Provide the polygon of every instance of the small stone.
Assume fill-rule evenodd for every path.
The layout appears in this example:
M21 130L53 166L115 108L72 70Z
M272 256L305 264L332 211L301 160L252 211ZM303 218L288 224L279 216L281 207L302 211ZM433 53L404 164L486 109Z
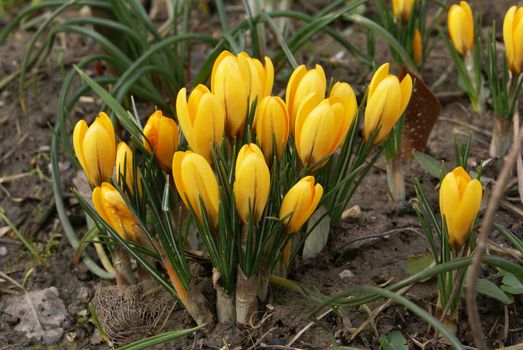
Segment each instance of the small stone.
M6 256L8 251L7 252L7 248L3 246L0 246L0 256Z
M89 300L90 296L89 289L84 286L82 286L78 291L76 298L79 303L87 303Z
M65 336L65 340L70 343L72 343L76 340L77 336L76 332L67 332Z
M339 275L340 279L344 280L344 281L353 277L355 276L351 270L343 270L343 271L339 273Z

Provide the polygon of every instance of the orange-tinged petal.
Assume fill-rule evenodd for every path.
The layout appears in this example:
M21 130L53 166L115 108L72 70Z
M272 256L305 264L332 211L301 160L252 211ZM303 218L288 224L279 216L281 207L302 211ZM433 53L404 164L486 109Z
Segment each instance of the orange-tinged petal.
M413 60L416 65L420 64L422 60L423 52L423 47L421 34L419 30L420 29L416 29L414 34L413 41Z
M400 115L404 113L410 101L410 100L412 93L413 85L411 76L408 73L403 79L400 84L401 97L400 114Z

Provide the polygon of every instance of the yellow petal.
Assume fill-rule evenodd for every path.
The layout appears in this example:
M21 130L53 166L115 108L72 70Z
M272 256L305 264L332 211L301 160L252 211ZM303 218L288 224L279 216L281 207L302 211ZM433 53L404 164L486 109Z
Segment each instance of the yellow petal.
M95 120L85 133L82 143L82 148L84 152L84 159L90 171L87 175L90 183L94 185L98 185L105 181L107 181L112 175L115 162L115 141L113 135L107 132L106 126L102 123L100 123Z
M200 203L200 199L202 200L211 224L216 226L218 222L219 192L217 181L215 176L209 164L204 157L197 153L186 153L181 162L181 179L184 190L192 206L200 220L203 220Z
M451 222L455 214L460 201L460 197L457 179L454 173L451 172L446 175L442 181L439 193L439 197L440 211L442 215L446 218L448 224ZM449 231L451 228L449 224Z
M410 75L408 73L403 79L400 84L401 97L400 114L400 115L404 113L410 101L411 96L413 87L412 79Z
M96 186L98 187L95 187L92 193L92 198L93 204L95 208L98 213L106 223L110 225L110 222L108 214L106 213L104 205L103 206L102 190L100 186Z
M270 58L266 56L265 59L265 82L263 96L270 96L272 91L274 80L274 69L273 64Z
M523 70L523 6L517 10L516 17L514 22L517 23L513 34L514 44L514 60L513 65L515 74L520 74Z
M134 187L133 164L133 152L125 142L119 142L117 149L116 156L116 179L118 184L122 189L125 182L129 190L133 191Z
M515 49L513 31L514 18L518 7L514 5L507 11L504 18L503 27L503 36L504 40L507 59L509 66L512 66L514 61Z
M241 219L246 224L249 218L249 209L252 208L255 222L256 224L260 219L263 211L267 202L270 186L270 173L262 153L256 145L252 144L243 146L240 152L242 159L238 160L236 165L235 178L233 189L238 212ZM245 148L249 148L250 150L242 152Z
M374 74L369 85L368 90L368 98L370 98L374 93L374 92L379 84L389 75L389 63L384 63L384 64L380 66Z
M306 65L300 65L294 70L289 79L286 90L286 95L285 100L288 107L289 114L291 119L291 129L294 130L294 125L292 125L296 117L297 111L294 110L294 100L295 96L299 83L303 77L307 72Z
M304 98L296 116L295 129L295 143L297 150L298 154L302 153L300 149L301 145L302 129L305 122L312 110L318 105L317 101L318 99L315 92L311 92L309 95Z
M185 152L183 151L177 151L174 155L172 161L172 169L173 179L178 192L186 207L189 207L187 200L187 195L184 186L182 176L182 172L181 165L184 158L190 151Z
M466 240L470 232L471 227L480 207L482 196L482 185L476 178L468 183L455 214L453 222L453 235L458 245L461 246Z
M323 189L321 185L314 185L314 177L310 176L307 176L298 181L287 193L284 198L281 206L279 215L280 219L285 219L286 231L290 233L298 232L303 225L313 213L322 197Z
M83 141L85 137L85 133L87 132L88 128L87 124L85 120L81 120L76 123L73 134L73 145L75 153L78 159L80 164L88 178L90 177L86 174L91 174L91 170L89 168L84 156L83 145Z
M176 110L179 124L183 134L185 138L189 144L191 143L192 131L193 127L186 96L186 88L182 88L177 94L176 105Z
M422 60L423 52L423 47L421 34L419 30L420 29L416 29L414 34L413 41L413 60L416 65L420 64Z
M214 141L220 146L223 138L225 123L225 110L221 101L215 96L210 93L207 93L201 98L196 115L194 125L194 137L191 141L190 146L192 150L204 156L209 163L212 163L212 145Z

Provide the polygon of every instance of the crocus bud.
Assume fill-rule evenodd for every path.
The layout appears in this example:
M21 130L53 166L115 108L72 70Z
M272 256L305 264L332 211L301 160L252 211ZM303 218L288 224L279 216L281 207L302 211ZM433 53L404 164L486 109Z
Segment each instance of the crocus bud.
M257 99L259 101L270 94L272 90L274 79L274 69L271 60L265 56L265 66L259 60L250 57L247 53L243 52L236 56L228 51L223 51L218 57L214 63L211 75L211 91L215 95L222 101L225 107L225 127L227 134L231 137L241 136L242 135L248 111L251 103Z
M141 193L141 180L139 174L135 177L133 165L133 161L134 154L130 147L124 142L120 142L117 147L116 158L116 164L115 168L116 174L116 181L121 188L124 188L124 182L131 193L134 193L134 185L136 178L137 180L138 191Z
M482 187L480 181L476 179L472 180L467 172L462 167L458 167L445 176L441 184L439 196L441 214L447 225L448 237L450 245L458 248L462 246L469 236L474 220L479 210L482 197Z
M115 162L115 150L116 152L114 129L111 121L105 112L101 112L89 128L84 120L80 120L75 126L73 134L73 140L74 150L90 184L93 186L98 186L103 182L108 180L112 175Z
M319 183L315 185L315 180L313 176L306 176L300 180L288 191L283 200L279 214L280 219L284 221L287 233L297 233L303 225L315 211L323 195L323 188Z
M503 37L505 45L506 55L509 68L513 74L517 75L523 72L523 6L518 7L514 5L507 12L504 19L503 28Z
M326 77L323 69L320 65L316 65L314 69L307 70L306 65L302 65L296 68L289 79L286 90L286 95L285 99L288 107L291 131L294 135L297 115L300 107L305 98L314 92L313 104L317 105L325 98L326 90Z
M347 83L337 83L333 88L329 98L324 100L319 104L315 106L315 100L314 93L311 93L304 101L299 110L296 121L295 140L297 152L302 162L306 166L312 166L334 153L344 139L354 119L357 108L356 99L352 89Z
M93 203L96 210L106 223L124 239L128 240L137 241L139 235L141 231L137 220L130 210L127 206L121 195L110 183L105 182L93 190L92 197Z
M408 22L409 18L410 18L410 14L414 5L414 0L394 0L392 1L393 11L395 18L404 22Z
M202 155L188 151L177 151L172 160L172 168L174 181L179 194L187 207L192 207L197 216L199 221L203 223L203 214L201 208L201 203L205 209L208 220L215 228L218 222L219 198L219 190L217 181L210 165Z
M419 30L420 29L416 29L414 33L413 42L413 52L412 50L413 56L413 60L416 65L420 64L422 60L423 56L423 47L421 34Z
M448 13L448 28L451 39L456 50L462 55L464 55L471 51L474 45L474 21L472 11L469 5L466 1L461 1L459 5L456 4L452 5Z
M176 122L171 118L164 116L162 112L158 110L153 113L149 118L144 128L143 132L146 139L143 140L144 146L149 153L154 153L162 169L166 171L171 171L171 166L172 158L177 149L179 140L179 133Z
M225 118L225 109L222 101L212 94L208 88L200 83L191 93L187 102L186 91L185 87L179 91L176 102L176 108L180 127L192 151L202 155L210 163L212 163L212 145L214 141L221 146L224 132Z
M261 147L267 163L271 163L273 155L273 146L275 143L278 158L281 158L282 152L287 143L289 132L289 120L286 103L279 97L275 96L267 96L259 103L256 110L255 119L256 135Z
M401 82L396 76L389 74L389 64L385 63L376 71L369 85L367 103L364 119L364 136L367 141L378 127L380 128L374 141L375 144L379 143L386 139L392 129L405 110L409 102L412 92L412 79L408 73Z
M248 223L250 211L252 211L252 218L254 225L260 220L268 198L270 187L270 173L262 152L256 144L246 144L239 151L236 163L235 172L235 180L233 188L236 203L237 211L243 223Z

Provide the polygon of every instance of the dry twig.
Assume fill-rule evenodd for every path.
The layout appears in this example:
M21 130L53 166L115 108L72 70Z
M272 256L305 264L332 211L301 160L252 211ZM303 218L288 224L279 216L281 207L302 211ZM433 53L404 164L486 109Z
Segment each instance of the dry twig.
M477 295L476 286L481 266L481 262L488 245L488 239L493 223L495 214L498 208L500 202L503 197L507 183L520 152L521 143L523 140L523 127L519 131L519 137L515 139L511 149L505 161L502 169L494 186L485 214L478 238L477 247L468 276L467 291L467 296L466 301L469 324L473 334L475 345L481 350L488 350L488 349L481 326L480 318L476 299Z

